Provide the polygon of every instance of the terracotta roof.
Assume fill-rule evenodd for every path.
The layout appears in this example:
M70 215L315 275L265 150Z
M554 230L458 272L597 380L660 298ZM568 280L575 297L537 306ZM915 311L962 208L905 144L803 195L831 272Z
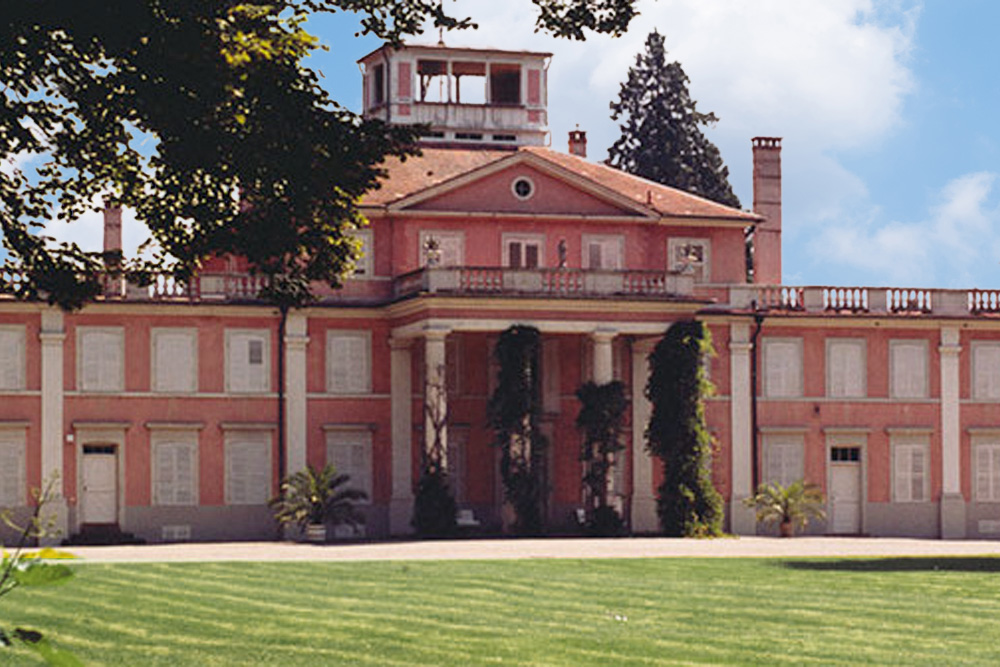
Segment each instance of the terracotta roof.
M541 147L524 147L519 150L531 152L576 174L612 190L665 217L686 217L741 219L750 222L761 221L761 217L756 214L729 207L693 194L638 177L600 163L595 163L577 156Z
M517 152L508 150L445 148L424 148L421 156L401 161L393 158L385 164L389 176L382 182L382 187L366 196L362 202L363 206L384 206L496 162L511 158L519 153L528 153L576 176L633 201L637 205L663 217L688 217L739 220L749 223L763 220L756 214L732 208L683 191L640 178L601 164L591 162L579 157L540 147L521 147Z

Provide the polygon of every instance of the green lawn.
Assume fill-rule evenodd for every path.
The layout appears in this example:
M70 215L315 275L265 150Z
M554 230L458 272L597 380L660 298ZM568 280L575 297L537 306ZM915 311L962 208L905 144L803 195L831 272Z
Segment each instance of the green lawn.
M1000 664L1000 558L801 560L725 559L596 560L550 560L482 562L274 563L79 565L76 578L63 588L14 592L0 607L4 621L47 629L59 645L72 649L90 665L321 665L328 664L421 665L520 664L593 665L664 664ZM0 663L35 665L31 655L0 650Z

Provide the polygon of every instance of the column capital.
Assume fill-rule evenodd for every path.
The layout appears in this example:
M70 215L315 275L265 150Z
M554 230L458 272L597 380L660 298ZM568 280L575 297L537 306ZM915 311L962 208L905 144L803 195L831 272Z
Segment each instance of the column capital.
M942 357L957 357L961 353L962 347L959 345L953 345L943 344L938 347L938 351Z
M748 342L742 342L730 341L729 344L731 355L747 355L752 351L753 345Z
M408 351L412 348L413 342L413 338L408 337L390 336L388 342L392 351Z
M632 348L635 353L643 354L647 355L652 352L658 342L659 342L660 338L641 338L633 340Z
M610 343L618 334L617 329L602 328L598 328L589 334L594 342L606 342Z
M285 336L284 340L286 349L290 351L295 350L304 350L309 342L310 338L307 336L294 334L290 334Z
M428 327L421 332L426 341L444 341L448 335L452 332L452 329L447 327Z
M59 345L63 343L66 337L65 331L41 331L39 334L39 339L44 346Z

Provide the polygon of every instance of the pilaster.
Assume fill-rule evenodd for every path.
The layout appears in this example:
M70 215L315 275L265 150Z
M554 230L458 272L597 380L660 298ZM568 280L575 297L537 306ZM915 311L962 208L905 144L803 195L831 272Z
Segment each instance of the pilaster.
M946 539L960 539L966 537L966 506L961 491L959 358L961 351L959 330L955 327L942 327L941 332L941 343L938 349L940 357L941 443L942 448L941 465L942 491L940 504L941 520L941 538Z
M632 531L638 533L650 533L658 531L659 525L656 508L656 499L653 484L653 459L646 449L645 432L651 416L652 405L644 393L649 374L648 358L656 343L655 339L636 340L632 345L631 353L632 361L632 484L631 523Z
M751 396L753 390L750 371L752 347L750 340L750 324L742 322L730 324L730 335L729 348L730 352L731 462L730 530L735 534L752 535L756 533L756 522L752 510L744 505L744 500L752 494L752 450L755 436L752 431Z
M391 469L392 493L390 503L390 533L394 535L408 534L412 531L411 520L413 503L412 456L412 352L412 339L390 338L391 408L391 430L392 446Z
M309 339L307 335L307 317L300 313L290 313L287 317L285 328L285 431L286 453L286 474L292 474L305 468L307 463L307 361L306 352Z
M593 361L592 365L593 371L593 382L598 385L607 384L613 380L613 349L612 345L616 332L612 330L599 329L591 334Z
M52 514L55 521L54 527L63 537L67 536L68 524L68 509L63 491L65 482L63 454L64 448L64 375L63 371L65 331L64 314L59 308L51 307L42 311L40 335L41 353L41 475L42 483L58 474L61 479L56 488L56 495L45 509ZM62 537L54 537L44 541L50 544L58 544Z

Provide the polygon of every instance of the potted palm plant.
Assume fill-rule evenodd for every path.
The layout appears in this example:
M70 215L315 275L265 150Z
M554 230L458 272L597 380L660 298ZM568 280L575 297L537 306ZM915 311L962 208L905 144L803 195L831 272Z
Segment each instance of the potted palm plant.
M278 495L269 501L269 506L273 512L275 520L282 525L296 525L309 542L325 542L327 526L346 524L356 527L364 523L364 516L356 504L368 497L362 490L346 487L350 475L338 473L332 463L319 470L310 465L305 469L291 475L281 482Z
M817 485L798 480L786 486L775 483L761 484L754 495L745 500L746 505L755 510L757 521L765 525L778 524L780 537L792 537L797 529L801 530L805 528L811 519L825 519L824 496L821 490Z

